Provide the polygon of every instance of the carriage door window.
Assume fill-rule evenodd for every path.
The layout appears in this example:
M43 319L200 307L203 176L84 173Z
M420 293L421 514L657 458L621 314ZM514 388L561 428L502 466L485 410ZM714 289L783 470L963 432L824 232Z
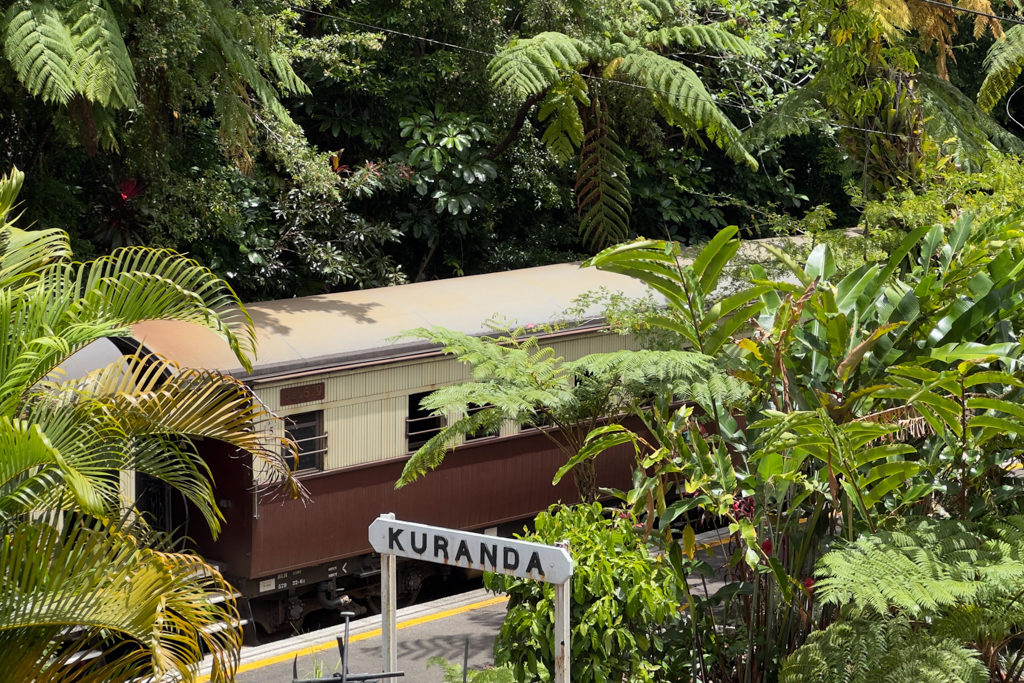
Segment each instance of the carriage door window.
M323 420L323 411L313 411L284 417L287 436L295 441L298 449L298 459L288 456L289 464L293 471L322 470L327 447L327 436L324 431Z
M489 429L481 427L475 431L475 432L465 435L466 441L499 436L499 430L495 428ZM484 405L470 404L466 415L471 416L484 409L494 407L491 405Z
M409 396L408 403L408 417L406 421L406 437L409 451L416 451L444 427L444 416L430 415L429 411L420 408L420 401L431 392L421 392Z

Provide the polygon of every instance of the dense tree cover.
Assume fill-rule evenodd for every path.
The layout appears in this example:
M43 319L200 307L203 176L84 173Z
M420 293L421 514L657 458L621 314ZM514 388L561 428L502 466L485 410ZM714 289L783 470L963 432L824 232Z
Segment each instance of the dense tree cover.
M644 235L694 242L733 222L756 234L803 229L804 211L821 204L835 227L857 223L856 201L927 183L924 168L936 154L948 154L960 167L978 171L990 150L1020 151L1021 142L971 102L975 98L1000 121L1015 128L1002 105L1019 71L1018 33L987 17L965 17L921 2L844 4L774 0L487 2L399 2L293 3L247 0L177 0L171 3L24 1L11 3L0 23L0 127L4 157L34 178L24 197L26 220L66 229L83 256L130 244L162 245L189 252L235 284L245 298L264 298L578 259L604 240ZM984 2L974 9L999 12L1005 8Z
M185 250L231 280L245 297L271 297L571 259L585 255L573 194L576 155L549 153L551 115L563 83L546 100L523 103L492 84L487 65L510 40L556 31L575 39L601 27L577 25L580 17L624 18L618 41L601 56L596 42L589 48L604 81L584 81L607 120L614 120L631 199L631 233L664 234L692 241L728 222L793 209L824 198L845 204L838 182L821 184L821 146L812 141L749 150L733 139L731 153L758 159L759 170L739 168L708 141L725 139L692 117L707 97L720 101L714 131L747 127L820 60L816 43L803 38L795 6L776 0L662 5L529 3L364 2L328 4L186 0L170 3L36 1L13 3L1 20L0 123L5 162L19 164L33 179L24 197L26 220L67 229L79 253L87 256L127 244L161 245ZM648 56L703 81L702 94L663 106L645 71L617 70L615 52L644 42L650 33Z
M633 444L637 464L632 490L613 492L620 502L603 513L588 505L539 517L533 538L548 540L574 535L581 575L573 578L574 665L600 679L731 681L871 680L885 670L890 680L920 680L921 670L947 681L1021 680L1024 667L1016 641L1024 629L1019 603L1024 581L1021 484L1012 474L1024 452L1020 328L1024 318L1024 226L1021 210L1000 212L1001 198L975 199L975 207L995 210L985 221L966 212L953 219L910 218L897 246L840 271L832 247L820 243L801 261L782 248L769 247L786 277L772 276L762 266L748 266L750 282L725 282L740 245L734 226L723 230L698 253L686 255L677 243L641 240L606 249L586 264L642 279L665 298L667 306L623 322L665 328L661 342L701 352L719 368L698 377L652 371L671 357L638 350L615 353L617 367L646 367L642 400L623 400L645 428L638 432L610 424L593 428L554 480L618 445ZM512 605L501 635L501 657L525 677L545 680L550 670L549 593L531 582L493 580L492 586L509 591ZM466 397L494 396L493 380L515 363L479 340L473 357L477 383L440 390L424 403L441 411L464 407ZM698 548L694 527L709 523L729 530L726 566L713 571L709 559L722 550ZM622 542L623 516L642 520L631 532L632 549ZM692 588L705 576L725 584L706 593ZM635 582L673 592L651 600ZM721 372L747 389L723 391ZM535 395L542 404L557 408L556 397ZM445 333L432 333L461 355ZM673 601L677 608L661 614L664 601Z

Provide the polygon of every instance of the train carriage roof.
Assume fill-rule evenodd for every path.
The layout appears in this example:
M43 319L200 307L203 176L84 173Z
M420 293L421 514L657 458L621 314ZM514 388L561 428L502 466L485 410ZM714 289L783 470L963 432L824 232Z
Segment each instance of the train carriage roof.
M246 373L223 340L207 329L176 321L146 321L133 326L134 337L148 349L187 367L214 369L252 380L269 379L312 370L399 358L430 351L437 348L423 340L393 339L398 334L417 327L440 326L470 334L490 333L485 321L496 318L520 325L540 325L562 321L576 296L603 288L632 297L643 296L649 291L645 285L629 277L571 264L561 264L364 290L255 303L246 305L256 327L257 354L252 373ZM595 307L585 312L590 326L597 325L602 312Z

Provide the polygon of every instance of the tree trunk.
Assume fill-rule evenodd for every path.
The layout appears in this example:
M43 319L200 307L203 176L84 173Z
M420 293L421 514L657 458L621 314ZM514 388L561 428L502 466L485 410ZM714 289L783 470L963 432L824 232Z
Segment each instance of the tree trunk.
M574 478L580 501L586 503L590 503L598 500L598 492L595 462L592 460L587 460L578 464L573 470Z

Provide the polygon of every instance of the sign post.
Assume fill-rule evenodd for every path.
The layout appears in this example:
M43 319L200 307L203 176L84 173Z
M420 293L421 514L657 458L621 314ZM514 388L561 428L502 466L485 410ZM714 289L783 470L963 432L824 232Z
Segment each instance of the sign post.
M397 672L397 644L396 640L397 626L396 620L397 604L397 588L396 555L392 553L381 553L381 601L383 662L384 672ZM381 514L380 520L394 520L394 513Z
M555 683L570 683L570 599L569 580L573 572L573 564L566 542L553 546L396 520L390 512L377 518L369 525L369 540L373 549L381 555L383 663L385 672L394 672L397 668L396 619L396 560L397 556L525 578L555 584Z

